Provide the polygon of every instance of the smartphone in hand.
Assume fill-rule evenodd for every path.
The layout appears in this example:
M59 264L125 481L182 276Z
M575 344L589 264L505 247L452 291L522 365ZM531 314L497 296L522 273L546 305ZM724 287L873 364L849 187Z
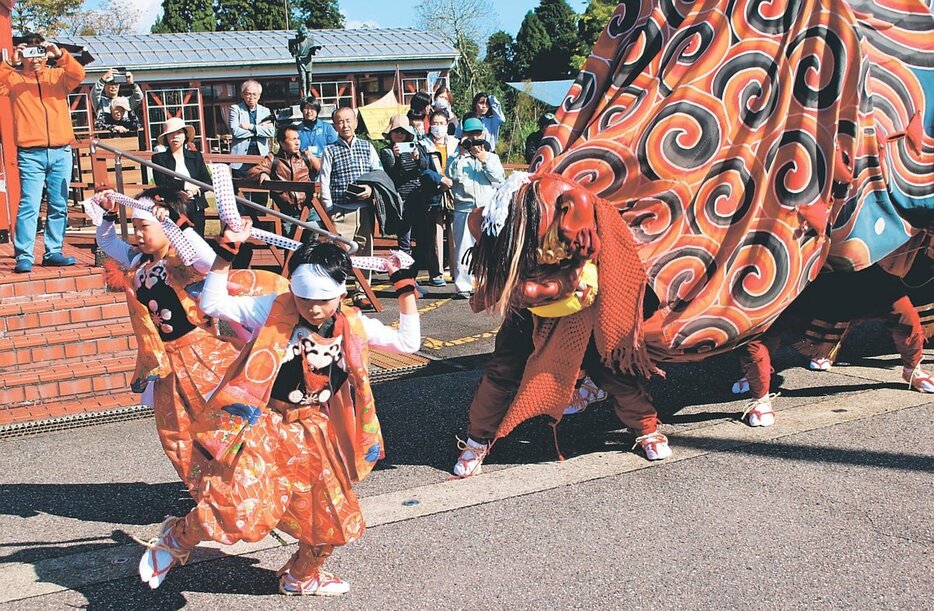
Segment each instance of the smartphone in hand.
M351 197L355 199L360 199L366 191L366 186L352 183L346 187L346 193Z
M415 151L416 145L414 141L412 142L402 142L395 145L398 149L400 153L411 153Z

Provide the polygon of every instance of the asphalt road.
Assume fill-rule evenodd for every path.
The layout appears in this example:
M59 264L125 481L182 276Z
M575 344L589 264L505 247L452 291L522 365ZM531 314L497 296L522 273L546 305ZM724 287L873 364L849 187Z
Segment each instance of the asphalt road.
M870 325L854 335L843 357L854 364L824 373L807 372L796 355L784 349L777 358L781 395L777 425L754 430L733 421L746 402L728 393L737 371L734 357L728 355L690 366L669 366L667 381L653 381L651 389L675 453L671 459L651 465L630 450L632 440L605 403L560 424L558 442L567 460L558 463L551 428L541 421L527 423L497 446L482 477L450 482L447 474L457 455L455 438L466 426L466 411L496 320L467 315L465 302L426 299L423 334L440 342L423 353L442 360L449 370L429 377L412 376L379 384L375 389L388 457L358 489L370 527L362 540L336 552L327 567L352 583L351 593L337 600L284 598L276 594L275 570L291 555L294 545L270 538L251 546L204 546L153 592L133 575L141 551L129 535L148 538L165 515L184 513L192 504L158 446L151 418L0 441L0 604L18 609L250 609L260 606L415 609L583 608L654 609L767 608L934 609L934 440L929 433L934 410L933 398L906 390L883 332Z

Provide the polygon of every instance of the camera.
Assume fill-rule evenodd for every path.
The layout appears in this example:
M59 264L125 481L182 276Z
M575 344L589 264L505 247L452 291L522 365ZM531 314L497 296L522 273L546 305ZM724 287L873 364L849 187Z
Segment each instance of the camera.
M486 142L483 138L479 139L465 138L461 142L461 146L466 149L469 149L473 147L486 147Z
M46 56L46 51L44 48L36 46L28 46L23 49L21 53L23 58L41 58Z

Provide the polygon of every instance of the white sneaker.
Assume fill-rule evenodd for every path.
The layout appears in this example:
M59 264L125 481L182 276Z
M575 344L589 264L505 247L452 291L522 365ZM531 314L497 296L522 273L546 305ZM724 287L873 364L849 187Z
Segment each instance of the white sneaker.
M750 402L747 406L741 417L750 427L762 427L774 425L775 420L775 415L771 402L773 398L779 396L779 393L772 393Z
M733 384L731 388L733 394L743 394L748 393L750 389L748 380L746 377L742 377Z
M657 431L636 438L633 449L641 445L646 457L650 461L662 460L671 456L672 452L668 444L667 437L661 433Z
M816 359L811 359L808 365L808 368L813 371L829 371L833 365L833 362L828 358L818 358Z
M925 372L920 363L912 370L908 368L903 368L903 379L908 382L910 388L923 393L934 393L934 377L931 373Z
M462 440L458 439L458 448L462 451L453 470L453 474L458 477L462 478L480 474L483 461L490 451L490 444L479 443L468 437L466 443Z
M293 596L307 595L336 597L349 592L350 588L349 583L327 572L319 571L318 574L304 581L299 580L291 576L289 572L284 573L280 579L279 589L282 594Z
M141 581L148 584L151 589L157 589L164 580L169 570L177 564L184 565L188 559L191 551L182 551L170 531L179 519L175 517L168 517L160 526L159 537L147 541L135 540L148 548L142 557L138 566Z
M609 395L604 390L600 388L587 376L583 380L572 398L571 403L564 411L564 415L572 415L584 412L590 404L602 401L606 399Z

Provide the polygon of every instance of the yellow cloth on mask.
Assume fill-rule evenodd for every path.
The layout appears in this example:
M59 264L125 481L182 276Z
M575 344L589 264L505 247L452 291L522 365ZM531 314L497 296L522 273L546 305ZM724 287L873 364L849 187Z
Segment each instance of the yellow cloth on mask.
M535 315L548 318L558 318L574 314L591 305L594 301L598 291L598 268L592 261L588 261L584 266L579 283L583 288L575 291L565 298L538 306L530 307L529 310Z

